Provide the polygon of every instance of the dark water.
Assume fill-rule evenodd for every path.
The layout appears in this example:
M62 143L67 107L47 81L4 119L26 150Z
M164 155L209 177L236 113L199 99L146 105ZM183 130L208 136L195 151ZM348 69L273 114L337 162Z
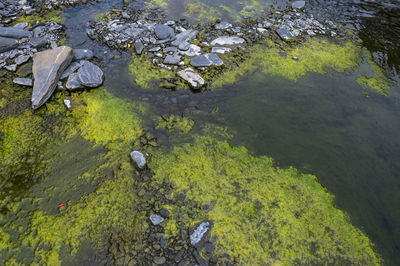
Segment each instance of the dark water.
M112 51L89 40L85 32L85 23L89 21L92 15L120 5L120 1L106 2L65 10L68 40L74 48L91 48L103 61L106 77L105 88L118 97L151 102L158 114L196 111L207 115L218 106L217 118L208 118L209 121L226 126L234 135L232 145L244 145L255 155L267 155L273 157L278 165L284 167L292 165L303 171L317 175L321 183L336 196L336 204L349 213L352 222L367 233L376 245L378 252L383 255L386 265L400 265L400 170L400 101L398 84L392 87L389 97L373 94L367 99L352 75L335 73L324 75L310 73L296 83L280 78L272 77L258 73L243 79L235 85L212 92L194 94L190 92L156 91L145 91L134 85L125 70L130 59L127 53ZM352 23L360 28L360 37L380 65L384 67L397 84L400 63L398 35L398 8L396 3L378 4L359 1L318 1L319 6L314 11L320 15L333 16L329 12L331 5L337 5L348 10L339 19L348 20L353 15ZM182 2L174 1L176 9L170 8L172 15L179 16ZM370 11L362 13L353 8L367 5ZM115 55L122 55L120 60L110 60Z

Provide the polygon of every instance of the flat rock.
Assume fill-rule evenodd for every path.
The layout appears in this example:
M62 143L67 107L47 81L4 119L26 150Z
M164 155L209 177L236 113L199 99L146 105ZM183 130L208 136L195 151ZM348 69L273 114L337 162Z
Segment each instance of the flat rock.
M296 1L291 4L292 8L297 9L302 9L305 5L305 1Z
M88 60L92 59L94 55L92 50L86 49L74 49L74 56L73 60L84 60L82 59Z
M4 27L0 26L0 36L3 37L7 37L17 39L26 38L30 36L31 34L31 32L30 31L18 28L10 27Z
M205 221L201 223L200 223L197 227L190 235L190 243L194 246L198 244L209 230L211 226L210 222L206 221Z
M189 48L185 51L182 51L179 53L190 57L197 56L201 54L201 47L198 46L193 44L189 44Z
M211 45L222 45L220 46L227 45L236 45L245 43L245 40L242 38L234 36L222 36L215 39L211 42Z
M77 73L81 84L86 87L92 87L92 88L100 86L103 82L103 71L96 65L88 61L84 60L82 61L81 62L81 66L78 71Z
M199 31L197 30L186 30L180 33L175 36L176 39L170 44L174 46L178 46L183 42L188 42L196 38L197 35Z
M158 215L154 214L150 216L150 221L151 221L153 225L157 225L161 224L164 220L164 218Z
M166 40L164 39L172 38L175 36L174 31L172 28L166 25L161 24L157 24L154 29L156 37L161 40Z
M294 38L293 34L287 29L285 28L281 28L277 30L276 29L276 33L279 35L281 39L287 41L291 39L293 36Z
M214 65L219 66L223 64L223 61L217 55L213 53L208 53L210 54L205 54L199 55L193 58L190 62L191 65L197 67L208 67L212 65Z
M15 58L14 62L18 65L24 64L26 62L30 59L30 56L28 55L20 55L16 58Z
M214 29L220 30L224 30L232 27L232 24L229 23L225 21L223 21L219 23L214 26L216 28Z
M32 70L34 78L34 83L32 97L32 108L37 109L47 101L53 93L56 87L58 82L61 75L71 62L73 57L73 52L72 48L66 46L62 46L52 49L51 49L36 53L33 56L33 63Z
M34 37L29 40L29 44L34 48L40 48L44 46L48 43L47 39L42 37Z
M213 47L211 51L211 53L215 53L224 54L232 51L232 49L231 48L223 47Z
M143 169L145 167L146 163L146 159L143 154L139 151L135 151L137 150L133 151L130 154L131 159L135 162L136 166L140 169Z
M181 42L178 46L179 49L183 51L187 51L190 47L191 44L185 41L183 42Z
M26 22L20 22L22 23L18 23L13 26L13 28L24 29L27 27L28 27L29 24Z
M191 68L187 68L183 70L182 70L177 73L177 75L187 82L189 83L190 87L192 87L194 89L198 89L202 87L205 83L204 79Z
M62 74L60 78L60 80L62 80L66 78L71 74L77 70L79 67L80 69L81 64L77 62L72 62L66 69Z
M167 55L163 62L165 64L175 65L179 63L181 59L181 57L179 55L175 54L173 55Z
M140 55L142 52L144 48L144 46L142 42L138 39L137 39L134 44L134 47L137 54Z
M32 85L32 79L28 78L15 78L13 81L13 83L20 85L27 86L31 87Z
M73 73L68 76L68 79L66 83L66 88L69 90L74 90L82 87L82 84L80 82L79 77L77 73Z
M0 37L0 52L5 52L18 47L19 43L18 44L18 40L10 38L2 37Z

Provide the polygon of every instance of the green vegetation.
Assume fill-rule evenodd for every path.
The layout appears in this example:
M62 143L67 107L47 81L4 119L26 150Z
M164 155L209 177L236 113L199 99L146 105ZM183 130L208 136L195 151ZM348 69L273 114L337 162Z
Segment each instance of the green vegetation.
M357 82L362 86L367 89L372 89L382 94L383 95L388 95L388 90L390 89L390 85L386 76L382 68L377 65L374 61L370 53L366 54L366 59L373 73L373 77L367 78L369 77L364 76L364 75L357 78Z
M66 19L62 16L61 11L57 11L56 10L48 12L44 12L27 16L22 16L18 17L16 21L13 22L14 25L18 23L24 22L28 22L30 27L38 22L42 22L51 21L56 22L60 24L63 24L65 20Z
M172 206L172 219L166 224L171 234L176 234L179 227L173 224L184 220L186 226L192 226L198 222L208 218L212 223L211 238L216 240L216 255L227 254L239 264L254 265L281 263L285 265L319 265L326 264L349 265L379 265L381 261L374 252L368 237L351 225L345 213L335 208L332 202L333 197L316 180L315 176L300 174L294 168L284 169L274 168L272 160L266 157L257 158L250 155L244 147L233 148L226 142L218 141L209 137L197 137L194 144L187 144L182 147L175 147L171 154L156 154L153 158L151 167L155 174L152 179L161 183L166 181L172 183L175 188L172 196L174 197L183 192L187 193L185 203L179 207ZM187 214L194 206L209 206L209 212L199 211L195 217Z
M194 124L194 121L189 119L185 117L180 116L170 115L169 117L165 116L161 116L159 119L159 122L156 127L158 129L163 129L167 131L178 131L182 133L188 133L192 128Z

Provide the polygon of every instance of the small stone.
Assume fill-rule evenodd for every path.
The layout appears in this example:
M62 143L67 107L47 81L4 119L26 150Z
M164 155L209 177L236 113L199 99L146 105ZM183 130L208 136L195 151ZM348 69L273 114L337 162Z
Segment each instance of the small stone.
M194 89L198 89L202 87L205 83L204 79L191 68L187 68L183 70L182 70L177 73L177 75L187 82L189 83L190 87Z
M198 264L200 266L207 266L207 263L206 262L200 255L197 251L198 250L195 250L192 252L193 256Z
M180 51L180 54L185 55L190 57L197 56L201 54L201 47L198 46L193 44L189 44L189 48L185 51Z
M261 27L257 28L257 32L260 32L258 33L263 34L268 31L267 29L263 28L259 28Z
M298 61L299 60L298 57L292 57L293 60Z
M157 257L159 256L153 258L153 262L158 265L164 264L166 261L165 257Z
M20 85L26 86L30 86L31 88L32 84L32 79L28 78L15 78L13 81L13 83Z
M201 223L200 223L198 227L190 234L190 241L193 246L197 245L203 238L205 234L209 231L211 225L210 222L206 221Z
M165 219L161 217L161 216L154 214L150 216L150 221L151 221L153 225L157 225L161 224L164 220Z
M213 47L211 51L212 53L216 53L223 54L233 51L232 50L231 48L223 47Z
M71 63L67 68L62 74L60 78L60 80L62 80L66 78L71 74L75 72L79 67L80 69L81 64L77 62L71 62Z
M169 215L170 214L168 210L164 208L163 207L160 211L160 215L165 218L167 218Z
M245 40L242 38L234 36L222 36L215 39L211 42L211 45L215 46L216 45L222 45L220 46L229 45L236 45L245 43Z
M284 28L279 28L281 29L276 30L277 34L279 35L281 39L286 41L290 40L293 36L293 35L288 29Z
M193 58L190 62L191 65L197 67L208 67L212 65L220 66L224 63L223 62L216 54L212 53L208 54L205 54L199 55Z
M125 11L121 13L122 17L126 19L130 19L130 15L129 17L128 13L126 13Z
M66 83L66 88L69 90L74 90L82 87L82 85L79 80L79 77L77 73L73 73L68 76L68 79Z
M187 51L191 46L191 44L187 42L184 42L180 43L178 47L180 50Z
M142 42L138 39L137 39L134 44L134 47L137 54L140 55L142 52L144 48L144 46Z
M74 56L73 60L75 61L84 59L88 60L92 59L94 55L92 50L86 49L74 49Z
M157 46L157 47L152 48L147 51L151 52L157 52L161 50L161 47Z
M178 253L175 258L175 262L178 263L182 260L184 253L185 252L184 249L181 249Z
M70 100L68 99L64 99L64 101L63 101L65 105L68 109L72 109L72 105Z
M154 29L156 36L158 39L163 40L170 38L172 38L175 36L174 31L172 28L166 25L161 24L157 24Z
M305 1L296 1L291 4L291 5L293 9L302 9L305 5Z
M83 60L79 69L77 73L81 84L87 87L92 87L92 88L100 86L103 82L103 71L96 65L88 61Z
M229 28L232 27L232 24L231 24L227 22L223 21L219 23L214 26L216 28L214 29L220 30L224 30Z
M142 153L138 151L132 151L130 154L130 155L132 159L136 164L139 169L143 169L145 167L146 163L146 159Z
M30 56L28 55L21 55L17 57L14 61L17 65L20 65L26 62L30 59Z
M179 46L180 43L184 42L188 42L192 40L197 36L198 32L198 30L186 30L176 35L176 39L170 44L174 46Z
M180 56L175 54L176 55L167 55L163 62L165 64L175 65L179 63L181 59L181 57Z
M44 46L48 43L47 39L42 37L34 37L30 39L29 42L30 45L35 48L40 48Z
M5 66L5 67L8 71L15 72L17 67L17 65L16 64L12 64L12 65Z

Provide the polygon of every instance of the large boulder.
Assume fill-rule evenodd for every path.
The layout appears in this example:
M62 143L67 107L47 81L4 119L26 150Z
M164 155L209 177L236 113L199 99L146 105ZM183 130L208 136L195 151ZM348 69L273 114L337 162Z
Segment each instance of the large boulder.
M72 48L66 46L62 46L52 49L51 49L36 53L33 56L33 63L32 70L34 78L34 83L32 97L32 108L37 109L47 101L53 93L56 87L58 82L61 75L71 62L73 57L73 52Z
M94 88L100 86L103 82L103 71L97 66L89 61L83 60L79 69L77 73L78 75L79 81L82 85L86 87L90 87Z

